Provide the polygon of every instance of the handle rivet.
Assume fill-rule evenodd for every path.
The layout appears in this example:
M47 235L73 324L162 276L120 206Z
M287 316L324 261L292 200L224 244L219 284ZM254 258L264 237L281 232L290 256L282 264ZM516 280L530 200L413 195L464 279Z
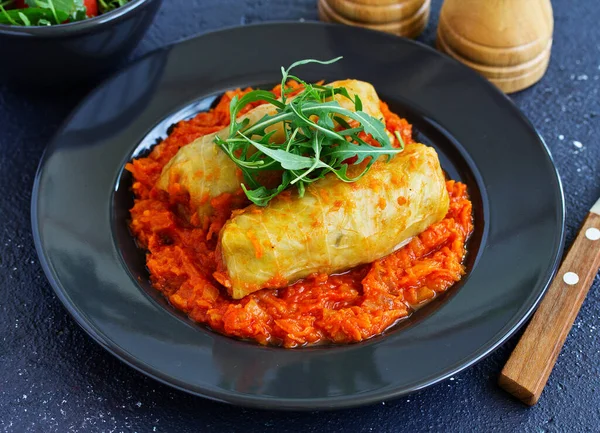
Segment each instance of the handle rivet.
M586 238L590 240L595 241L600 239L600 230L592 227L592 228L587 229L585 233Z
M568 272L564 274L563 279L564 282L569 285L574 285L578 283L579 281L579 277L576 273L572 272Z

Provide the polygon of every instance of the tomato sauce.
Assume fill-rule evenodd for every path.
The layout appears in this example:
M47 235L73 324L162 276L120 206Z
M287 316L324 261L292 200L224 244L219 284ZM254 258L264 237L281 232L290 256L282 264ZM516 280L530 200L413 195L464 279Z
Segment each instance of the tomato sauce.
M154 148L147 157L136 159L126 166L134 178L132 188L136 202L131 210L130 228L140 245L147 250L147 265L153 287L163 293L174 307L186 313L190 318L226 335L289 348L329 342L340 343L358 342L379 334L460 280L465 272L462 262L466 253L465 244L473 228L471 203L465 185L454 181L447 181L451 207L443 221L433 225L396 252L371 264L359 267L340 275L317 274L283 289L258 291L238 300L231 299L224 288L212 276L216 269L215 252L219 230L240 204L240 197L226 194L210 200L216 211L207 223L183 218L180 207L186 205L185 195L174 202L164 191L154 188L162 169L181 147L204 135L220 130L229 125L229 103L234 96L246 93L252 89L238 90L225 93L215 109L198 114L194 119L179 122L168 137ZM393 135L397 130L406 144L412 142L412 126L391 112L385 103L380 104L387 128ZM272 92L279 97L281 91L277 86ZM259 104L247 106L244 112Z

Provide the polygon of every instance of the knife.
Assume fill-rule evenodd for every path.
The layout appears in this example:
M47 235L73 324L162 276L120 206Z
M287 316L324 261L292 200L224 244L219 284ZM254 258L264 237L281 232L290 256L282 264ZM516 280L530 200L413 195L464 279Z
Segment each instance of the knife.
M600 198L590 210L572 246L563 261L553 281L529 324L502 371L498 381L500 386L530 406L537 403L546 384L559 354L578 313L600 267Z

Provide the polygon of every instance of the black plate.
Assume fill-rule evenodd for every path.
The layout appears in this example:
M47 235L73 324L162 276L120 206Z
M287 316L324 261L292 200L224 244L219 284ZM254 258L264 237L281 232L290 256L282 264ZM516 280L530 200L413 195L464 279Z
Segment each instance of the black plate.
M34 237L42 265L56 293L79 324L106 349L131 366L176 388L217 400L255 407L289 409L339 408L360 405L405 394L440 381L486 356L520 327L539 301L556 269L563 243L564 205L560 181L545 144L528 121L505 96L471 70L421 44L380 33L354 28L319 24L279 23L223 30L192 39L145 56L102 85L82 103L55 138L42 159L33 191L32 214ZM167 304L149 284L142 251L137 249L127 230L126 221L132 201L129 176L123 170L124 164L166 134L169 124L205 109L224 90L241 86L268 86L280 80L279 68L301 58L329 59L343 54L344 60L330 66L307 65L297 72L307 80L355 78L372 82L385 102L415 125L419 139L433 145L440 153L444 168L453 178L467 182L474 203L476 228L469 245L468 276L449 292L383 336L359 344L291 350L261 346L224 337L190 321Z

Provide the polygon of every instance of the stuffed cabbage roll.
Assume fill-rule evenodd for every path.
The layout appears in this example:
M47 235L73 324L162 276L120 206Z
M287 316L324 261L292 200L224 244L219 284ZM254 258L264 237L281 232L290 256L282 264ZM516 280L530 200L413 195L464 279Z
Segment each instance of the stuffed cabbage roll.
M233 299L239 299L252 292L265 288L282 288L313 273L337 273L378 259L391 253L404 242L445 217L449 207L449 199L442 170L435 150L422 144L412 144L388 162L378 160L366 175L354 183L345 183L331 173L310 185L302 198L292 191L274 198L265 208L250 206L228 221L221 231L217 256L219 268L214 277L226 287ZM351 165L349 172L361 169Z
M210 200L224 193L235 193L241 190L240 185L243 179L241 172L233 161L214 143L216 134L225 140L230 130L226 128L218 132L201 137L190 144L181 148L168 164L164 167L156 187L170 193L172 186L179 194L182 190L189 193L191 207L197 210L199 218L213 213ZM345 87L351 97L358 95L363 103L363 111L378 119L383 119L383 115L380 110L380 100L375 90L371 84L355 80L343 80L330 83L331 87ZM253 109L240 118L249 118L249 127L267 115L272 115L276 113L276 107L271 104L263 104ZM276 124L270 128L275 131L272 141L276 143L284 140L283 124ZM342 96L336 94L335 98L342 107L354 110L353 102Z

